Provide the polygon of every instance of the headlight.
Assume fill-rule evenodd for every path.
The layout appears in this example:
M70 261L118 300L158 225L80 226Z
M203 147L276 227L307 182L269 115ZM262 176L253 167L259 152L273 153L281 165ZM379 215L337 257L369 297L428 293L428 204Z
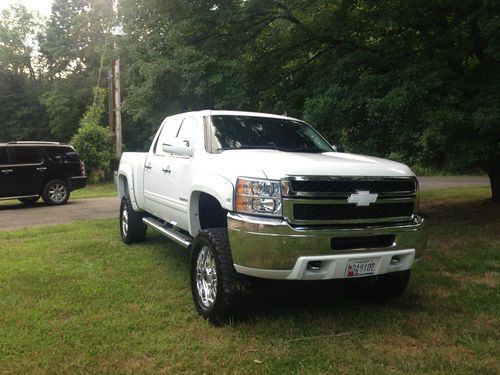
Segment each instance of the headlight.
M258 214L277 216L282 216L281 203L281 196L280 181L243 178L238 178L236 186L235 207L235 211L243 213Z

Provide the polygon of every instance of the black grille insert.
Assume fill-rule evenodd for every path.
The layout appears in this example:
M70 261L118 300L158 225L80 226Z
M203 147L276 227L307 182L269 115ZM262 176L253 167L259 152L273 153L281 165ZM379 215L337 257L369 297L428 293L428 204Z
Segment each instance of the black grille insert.
M354 180L308 180L304 181L292 180L291 185L292 191L296 192L335 193L341 193L345 192L350 193L359 190L367 190L373 193L404 192L416 192L416 181L413 179L393 179L371 180Z
M378 203L365 207L361 207L351 204L294 204L293 211L293 216L295 220L354 220L379 219L398 217L411 217L414 210L414 202L405 202L403 203Z
M376 236L350 237L335 237L331 239L331 250L346 250L350 249L371 248L381 248L390 247L394 243L396 235L380 235Z

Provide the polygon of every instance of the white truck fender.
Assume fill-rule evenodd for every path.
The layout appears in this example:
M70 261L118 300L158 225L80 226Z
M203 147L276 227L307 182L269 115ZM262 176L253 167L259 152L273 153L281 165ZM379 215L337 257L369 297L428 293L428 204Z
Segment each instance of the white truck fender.
M129 196L132 206L135 211L140 211L142 210L137 203L135 192L135 185L133 169L130 164L126 164L120 166L118 173L117 183L118 193L120 201L125 195Z
M215 198L224 210L231 211L233 210L233 205L234 185L228 179L216 174L201 174L195 178L190 192L189 209L189 219L190 233L194 236L200 231L199 216L199 198L201 193L205 193Z

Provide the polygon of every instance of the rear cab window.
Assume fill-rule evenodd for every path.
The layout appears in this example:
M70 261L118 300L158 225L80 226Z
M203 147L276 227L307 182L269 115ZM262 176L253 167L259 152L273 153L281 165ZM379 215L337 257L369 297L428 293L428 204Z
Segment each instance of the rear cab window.
M13 147L12 150L14 157L14 164L39 164L43 162L43 159L39 150L38 147L26 146L19 146L17 147Z

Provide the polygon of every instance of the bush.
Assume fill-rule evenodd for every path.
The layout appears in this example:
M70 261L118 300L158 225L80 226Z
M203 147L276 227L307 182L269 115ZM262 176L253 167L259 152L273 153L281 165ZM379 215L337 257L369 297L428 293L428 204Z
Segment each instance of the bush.
M99 182L109 177L112 157L109 132L106 127L101 125L101 120L105 111L104 108L104 100L107 92L102 88L96 88L95 92L94 103L92 103L84 114L80 123L80 127L77 132L72 138L71 142L78 152L80 156L85 163L87 172L90 178L91 182Z

